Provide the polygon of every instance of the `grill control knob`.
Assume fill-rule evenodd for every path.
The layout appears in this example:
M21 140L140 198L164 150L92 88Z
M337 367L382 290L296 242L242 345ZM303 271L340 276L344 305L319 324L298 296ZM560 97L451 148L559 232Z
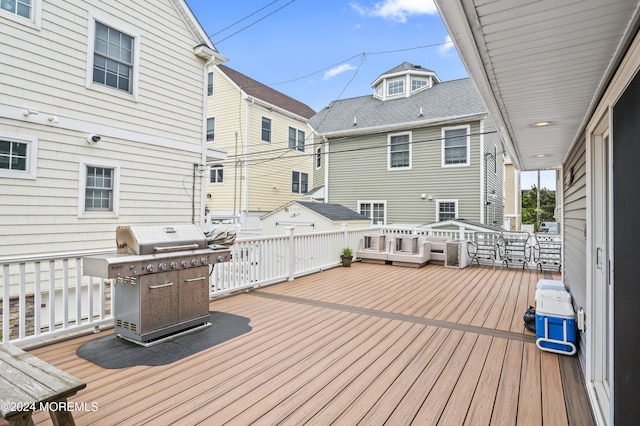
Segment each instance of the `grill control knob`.
M150 265L147 265L146 270L149 272L153 272L154 270L154 266L152 264L148 264Z
M192 259L191 262L192 266L197 266L198 264L198 263L197 259Z
M208 263L208 259L206 257L202 257L204 258L201 258L201 263L202 265L206 265Z
M186 260L182 260L181 262L181 266L184 268L186 268L188 266L188 262Z
M173 261L170 264L171 269L176 269L178 266L177 262Z
M166 264L164 263L159 263L158 268L158 269L162 271L166 270Z

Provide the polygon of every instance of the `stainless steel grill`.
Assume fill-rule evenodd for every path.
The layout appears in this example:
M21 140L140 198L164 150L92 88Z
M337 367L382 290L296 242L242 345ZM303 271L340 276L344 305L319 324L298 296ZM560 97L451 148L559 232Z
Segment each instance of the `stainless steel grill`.
M121 226L116 229L117 254L93 256L83 258L83 274L92 276L115 279L114 294L114 305L115 331L119 336L146 346L171 337L209 325L209 273L214 264L230 261L230 250L226 248L214 248L208 245L208 239L196 225L175 225L171 226Z

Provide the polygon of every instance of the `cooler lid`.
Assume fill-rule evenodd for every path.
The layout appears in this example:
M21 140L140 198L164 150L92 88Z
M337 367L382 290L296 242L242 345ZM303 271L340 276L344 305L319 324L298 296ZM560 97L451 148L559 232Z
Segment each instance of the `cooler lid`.
M536 315L543 315L564 318L569 318L571 319L575 317L575 313L572 306L570 302L551 299L546 299L544 298L536 302Z

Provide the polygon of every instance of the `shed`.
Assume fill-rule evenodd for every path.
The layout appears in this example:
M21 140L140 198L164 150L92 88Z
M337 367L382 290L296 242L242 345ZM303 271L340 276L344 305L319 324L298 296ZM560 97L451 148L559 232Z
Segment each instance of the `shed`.
M292 201L260 217L263 235L279 235L287 233L287 228L293 226L296 233L320 232L340 229L343 224L347 224L349 228L365 228L371 225L370 219L340 204L300 201Z

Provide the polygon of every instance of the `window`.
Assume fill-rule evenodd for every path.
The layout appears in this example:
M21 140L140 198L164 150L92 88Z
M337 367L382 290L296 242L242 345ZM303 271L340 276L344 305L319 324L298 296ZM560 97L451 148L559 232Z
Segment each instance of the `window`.
M116 165L103 163L87 163L80 161L80 184L78 213L80 217L89 215L96 218L96 214L106 217L112 217L117 216L119 208L119 179L120 167Z
M305 132L301 130L296 129L292 127L289 127L289 140L288 147L291 149L296 149L303 152L305 151Z
M110 168L88 166L86 174L85 199L85 211L112 211L113 207L113 192L114 170Z
M394 95L403 94L404 92L404 80L396 80L388 83L387 89L387 93L389 96Z
M428 82L426 80L422 80L412 79L411 82L411 91L413 92L425 86L427 86Z
M271 142L271 138L272 128L271 119L264 117L262 117L261 132L261 140L265 142Z
M210 167L210 183L223 183L224 181L224 166L220 164L215 164Z
M212 96L213 95L214 83L214 76L213 72L209 72L208 75L207 90L207 94L208 96Z
M207 118L207 124L206 137L207 141L213 141L215 138L215 117L209 117L211 118Z
M389 135L388 150L388 170L406 168L411 168L411 158L412 154L411 141L411 134L410 133Z
M318 147L316 150L316 168L321 168L322 164L322 147Z
M296 171L292 171L292 193L304 194L308 192L308 174L306 173Z
M32 20L32 13L33 9L31 0L1 0L1 6L2 10L6 11L13 14Z
M27 169L27 158L28 144L26 143L17 142L0 140L0 169L26 171Z
M464 166L469 165L470 145L469 126L461 126L463 127L443 128L442 131L442 157L443 155L442 164L444 166Z
M386 224L386 201L358 201L358 210L361 215L368 217L372 220L373 224Z
M436 221L453 220L457 218L457 200L438 200L436 203L436 210L437 208L436 217Z
M0 133L0 178L36 179L37 157L37 138L28 138L23 135L4 133Z
M95 22L95 31L93 65L93 82L118 89L128 93L133 93L132 81L133 77L134 43L134 38L99 22Z

